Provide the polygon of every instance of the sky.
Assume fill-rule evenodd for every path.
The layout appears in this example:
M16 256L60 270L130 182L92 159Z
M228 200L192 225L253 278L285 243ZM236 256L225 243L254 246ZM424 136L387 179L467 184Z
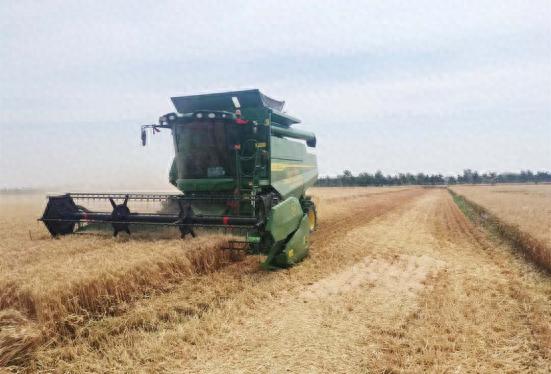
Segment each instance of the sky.
M169 97L257 87L269 96L286 101L287 112L303 120L297 127L317 133L317 152L320 175L335 175L348 168L354 173L382 170L384 174L426 172L453 175L467 168L485 171L551 170L551 1L321 1L8 1L0 1L0 188L26 187L37 188L101 188L139 190L168 188L168 172L173 155L170 131L156 135L144 149L140 143L139 126L156 122L159 116L173 110Z

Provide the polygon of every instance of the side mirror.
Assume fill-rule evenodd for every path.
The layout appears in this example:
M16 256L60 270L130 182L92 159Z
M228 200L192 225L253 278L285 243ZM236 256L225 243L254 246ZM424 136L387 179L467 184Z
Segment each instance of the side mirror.
M142 146L146 146L147 140L147 134L145 128L142 128L141 131L141 136Z

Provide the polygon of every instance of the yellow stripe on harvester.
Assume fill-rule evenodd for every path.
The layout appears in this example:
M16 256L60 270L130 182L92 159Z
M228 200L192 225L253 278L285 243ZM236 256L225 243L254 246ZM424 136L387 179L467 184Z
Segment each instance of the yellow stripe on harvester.
M271 170L274 171L281 171L286 169L287 168L313 168L316 166L312 164L302 164L282 163L272 163L271 166Z

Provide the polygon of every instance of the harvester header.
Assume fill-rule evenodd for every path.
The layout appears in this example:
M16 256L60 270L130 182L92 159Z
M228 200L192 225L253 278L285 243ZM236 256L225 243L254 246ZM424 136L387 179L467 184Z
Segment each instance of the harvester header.
M146 145L148 129L155 132L168 128L172 134L175 155L169 175L169 182L179 190L181 194L108 194L96 193L80 194L70 193L58 196L51 196L41 219L53 236L83 231L93 225L111 225L115 236L120 232L129 233L144 225L165 225L179 228L182 236L194 235L196 227L238 229L244 233L244 240L230 243L231 248L239 247L249 252L268 256L263 264L268 268L292 265L307 255L309 234L316 227L316 209L306 191L317 180L317 163L315 155L307 151L307 147L316 147L316 138L313 133L292 128L301 121L283 112L285 101L274 100L255 89L251 90L173 97L172 101L177 111L160 116L158 124L142 126L142 143ZM136 200L157 200L163 202L163 209L154 213L133 213L128 204ZM74 201L86 200L109 200L112 211L91 211Z

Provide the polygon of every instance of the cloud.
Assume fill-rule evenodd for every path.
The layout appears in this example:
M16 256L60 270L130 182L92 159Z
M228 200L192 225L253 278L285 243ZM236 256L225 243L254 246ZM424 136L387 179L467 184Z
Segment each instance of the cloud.
M0 4L0 24L7 32L0 34L0 137L0 183L45 183L54 170L45 164L38 179L24 170L36 170L44 157L21 154L31 138L40 143L45 153L61 155L76 144L92 144L103 152L102 157L114 161L95 170L93 150L71 153L97 177L133 183L142 175L158 180L164 170L151 172L155 165L164 165L171 156L170 146L155 148L155 153L135 150L135 132L140 124L150 123L162 113L171 110L169 96L238 88L259 87L270 95L288 100L288 110L304 120L304 127L317 131L321 142L318 151L322 173L336 173L348 165L357 171L366 169L434 171L459 170L464 167L506 169L551 167L550 152L545 149L545 141L551 139L551 50L550 33L551 5L546 1L423 1L412 3L393 1L267 1L193 2L159 1L98 3L93 1L7 2ZM56 165L64 165L55 183L71 180L77 171L61 156L56 156ZM135 157L135 167L116 156L121 147ZM358 158L355 146L368 149L364 158ZM124 167L132 178L124 178L115 172ZM520 139L535 147L512 147ZM21 171L16 173L8 165L15 165ZM488 145L497 152L487 152ZM106 131L113 136L99 135Z

